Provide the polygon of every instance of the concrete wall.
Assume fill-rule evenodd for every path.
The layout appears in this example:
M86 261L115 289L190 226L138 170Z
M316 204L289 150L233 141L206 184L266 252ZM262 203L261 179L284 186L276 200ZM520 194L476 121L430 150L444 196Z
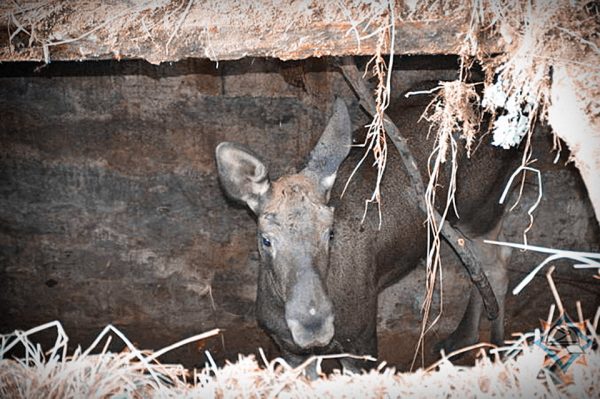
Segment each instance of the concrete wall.
M237 352L252 353L261 345L271 357L278 353L266 335L255 326L253 309L258 262L254 221L248 211L226 200L218 185L213 156L214 147L223 139L243 143L263 154L275 176L299 166L318 138L335 96L343 96L350 105L355 130L368 122L341 76L324 60L287 63L259 58L218 64L197 60L154 66L138 61L52 64L35 71L33 64L2 64L0 72L0 332L25 329L56 319L62 322L73 344L88 344L105 325L112 322L143 348L157 348L218 326L225 330L223 336L170 353L164 360L194 365L204 363L203 350L208 349L217 359L234 358ZM600 236L576 170L563 166L566 154L557 167L546 161L544 199L529 240L534 244L598 251ZM380 300L381 356L404 365L416 336L423 288L423 270L417 270L403 282L389 289ZM400 60L393 79L397 95L421 81L451 79L455 75L450 58ZM431 340L442 338L456 324L466 303L464 272L448 261L444 300L452 301ZM524 294L532 309L524 313L519 299L512 299L507 328L518 330L531 327L537 317L543 317L552 299L542 280ZM587 275L562 266L560 272L567 298L586 299L586 311L598 303L598 289ZM539 259L529 254L516 254L517 262L512 266L515 281ZM516 241L525 217L523 212L510 217L509 236ZM540 156L550 160L546 137L541 137ZM421 112L423 108L413 107L405 112ZM114 342L115 351L123 346Z

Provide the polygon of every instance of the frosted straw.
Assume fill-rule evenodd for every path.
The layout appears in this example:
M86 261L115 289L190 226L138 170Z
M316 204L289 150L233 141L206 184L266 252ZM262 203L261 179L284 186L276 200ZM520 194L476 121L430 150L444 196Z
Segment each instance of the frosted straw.
M489 240L484 240L485 243L490 244L497 245L550 254L547 258L531 271L512 291L513 295L519 294L523 289L535 276L543 267L552 261L563 258L574 260L582 263L575 265L581 268L585 265L588 268L598 268L600 271L600 262L595 260L600 260L600 253L574 251L555 249L538 246Z

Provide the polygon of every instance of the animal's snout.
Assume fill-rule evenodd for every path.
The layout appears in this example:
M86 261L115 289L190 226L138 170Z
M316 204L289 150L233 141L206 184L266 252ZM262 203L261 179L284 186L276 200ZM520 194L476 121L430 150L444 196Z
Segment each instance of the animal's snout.
M332 303L328 296L318 275L312 267L301 270L298 274L298 279L291 290L291 295L287 300L285 306L285 315L286 323L291 333L293 340L299 347L306 349L314 347L322 347L328 345L334 337L334 312Z
M287 324L291 332L294 342L303 349L314 347L322 347L328 345L332 340L334 333L334 318L330 305L329 308L319 312L316 308L312 307L303 312L295 312L286 318Z

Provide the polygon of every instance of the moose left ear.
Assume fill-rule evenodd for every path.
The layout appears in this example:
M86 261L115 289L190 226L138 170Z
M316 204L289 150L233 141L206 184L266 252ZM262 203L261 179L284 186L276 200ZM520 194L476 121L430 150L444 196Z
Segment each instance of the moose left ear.
M328 201L331 188L335 181L338 169L343 160L348 156L352 142L352 135L350 118L344 101L338 98L335 102L334 107L334 111L327 125L318 142L309 155L309 160L307 165L301 173L312 179L317 183L319 190Z
M222 142L216 147L216 157L218 174L222 185L226 193L233 199L246 204L255 214L259 213L262 202L270 187L267 168L256 154L244 147L234 143Z

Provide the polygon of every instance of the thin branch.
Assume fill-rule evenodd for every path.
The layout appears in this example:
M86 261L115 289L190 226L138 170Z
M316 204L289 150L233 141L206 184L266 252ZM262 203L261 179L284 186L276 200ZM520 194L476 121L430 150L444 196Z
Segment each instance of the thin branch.
M411 91L405 93L405 98L407 98L414 95L431 94L443 88L443 86L437 86L429 90Z
M524 245L527 245L527 234L533 226L534 220L533 213L540 203L543 196L541 173L538 169L526 166L520 165L511 176L507 183L499 201L499 204L503 204L505 200L514 179L522 170L524 172L529 171L533 172L537 174L538 184L538 195L537 199L533 205L528 209L527 213L529 216L530 221L529 224L523 232L523 239ZM523 186L524 180L522 180L521 191ZM513 207L518 203L518 200Z
M557 306L559 311L559 316L565 315L564 314L564 307L561 299L556 288L556 286L552 278L552 273L554 272L555 268L553 265L546 274L546 277Z
M189 0L189 1L177 24L171 34L166 44L165 49L167 54L169 54L169 46L171 42L174 38L185 20L189 12L194 1L195 0Z

